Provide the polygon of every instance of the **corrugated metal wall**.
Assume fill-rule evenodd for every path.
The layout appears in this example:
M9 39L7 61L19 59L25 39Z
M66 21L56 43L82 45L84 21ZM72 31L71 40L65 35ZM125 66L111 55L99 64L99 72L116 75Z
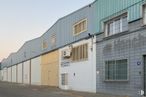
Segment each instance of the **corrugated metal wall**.
M1 63L1 67L3 70L6 66L7 68L7 59L3 59Z
M94 28L94 31L97 32L101 32L103 31L102 26L101 28L103 22L106 20L125 12L129 12L128 13L129 22L140 18L142 17L141 10L142 7L141 6L144 0L95 0L98 2L95 2L94 11L95 12L94 15L94 26L93 24Z
M18 52L13 54L9 56L6 60L2 61L2 67L7 66L15 65L22 62L35 57L43 53L45 53L49 51L63 46L71 43L72 42L77 41L82 38L84 38L88 36L88 33L94 34L95 33L99 33L103 31L102 26L103 22L111 18L112 17L127 11L128 13L128 17L130 22L131 21L138 19L142 17L141 10L142 1L145 1L143 0L96 0L95 2L76 11L60 19L44 34L40 37L27 42L20 48ZM73 24L84 18L87 18L88 26L88 30L85 32L77 36L73 36ZM52 46L50 42L52 34L54 34L55 32L56 37L57 37L55 46ZM49 45L47 49L43 50L42 49L42 42L43 40L47 41L48 45Z
M14 65L22 62L23 61L27 60L35 56L40 55L41 51L41 38L38 38L31 40L27 42L20 48L18 52L14 54L13 60L13 64L10 65Z

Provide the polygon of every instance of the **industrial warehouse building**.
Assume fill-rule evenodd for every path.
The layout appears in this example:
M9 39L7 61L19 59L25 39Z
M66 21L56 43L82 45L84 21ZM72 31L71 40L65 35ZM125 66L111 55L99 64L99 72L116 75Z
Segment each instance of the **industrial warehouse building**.
M94 2L64 17L59 19L48 31L41 36L35 39L28 41L15 53L10 54L10 56L1 62L2 67L1 72L1 81L33 85L43 85L59 87L59 88L67 90L71 90L91 92L107 93L117 95L122 95L134 97L141 97L139 92L144 91L146 97L146 0L95 0Z

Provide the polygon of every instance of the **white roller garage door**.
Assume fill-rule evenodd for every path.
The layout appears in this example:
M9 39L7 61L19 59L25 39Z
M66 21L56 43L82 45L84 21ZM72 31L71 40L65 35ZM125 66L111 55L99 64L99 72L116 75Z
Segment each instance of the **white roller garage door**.
M26 84L30 84L30 60L25 62L24 61L23 68L23 83Z
M34 85L41 85L41 57L38 57L31 60L31 84Z
M22 64L23 63L17 65L17 81L18 83L22 83L22 70L23 72L22 68Z
M17 79L16 74L16 65L14 66L12 66L12 82L16 83L16 77Z
M9 69L5 68L3 70L3 78L2 76L3 81L8 81L8 78L7 80L8 76L7 77L8 73L8 70Z
M0 70L0 81L2 81L2 74L3 70Z
M11 68L10 66L8 69L8 82L11 82L12 79L11 78L12 73Z

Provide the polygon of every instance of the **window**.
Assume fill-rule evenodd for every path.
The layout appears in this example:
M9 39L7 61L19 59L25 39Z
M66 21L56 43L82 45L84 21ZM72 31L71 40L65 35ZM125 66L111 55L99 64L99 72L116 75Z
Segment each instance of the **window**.
M128 26L127 15L123 15L119 17L109 21L106 23L106 36L110 36L118 33L123 32L128 30Z
M128 23L127 16L126 16L122 18L122 31L127 31L128 29Z
M51 38L51 42L52 46L55 46L56 42L56 34L52 34Z
M143 21L144 19L144 24L146 24L146 5L144 5L143 8L143 19L144 17Z
M62 74L61 75L61 81L62 85L68 85L68 74L66 73Z
M84 44L73 48L72 51L72 61L76 61L87 60L88 58L88 44Z
M48 46L46 41L43 41L42 45L42 49L46 49L47 47Z
M81 33L86 31L87 29L87 19L83 19L85 20L82 20L77 23L73 26L73 31L74 35L77 35Z
M124 60L118 60L106 61L105 64L105 80L108 81L119 81L117 80L122 81L129 79L128 78L128 70L127 59L122 59Z

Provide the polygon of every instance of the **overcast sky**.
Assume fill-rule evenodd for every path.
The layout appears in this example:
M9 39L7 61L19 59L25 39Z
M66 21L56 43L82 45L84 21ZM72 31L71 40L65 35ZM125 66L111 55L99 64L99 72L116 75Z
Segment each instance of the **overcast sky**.
M40 36L52 25L60 18L82 7L94 1L95 0L0 0L0 46L0 61L4 58L8 57L9 54L13 52L15 52L27 41Z

